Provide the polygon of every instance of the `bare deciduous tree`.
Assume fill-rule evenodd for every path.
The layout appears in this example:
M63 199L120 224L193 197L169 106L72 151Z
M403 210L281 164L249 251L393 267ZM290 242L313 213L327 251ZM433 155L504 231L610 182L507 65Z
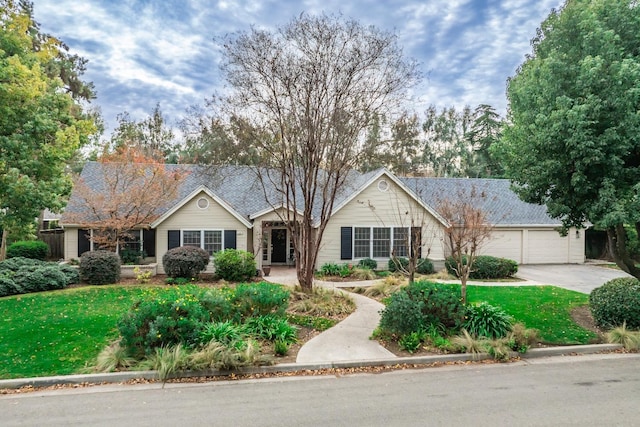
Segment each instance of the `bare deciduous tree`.
M227 37L223 44L224 63L223 70L233 92L226 100L228 117L241 117L255 133L254 143L262 158L269 158L269 168L255 167L266 190L275 189L278 200L273 205L285 205L282 217L292 235L299 283L305 292L312 290L314 270L323 235L337 196L343 188L349 172L357 165L364 150L365 132L375 117L390 115L398 109L409 88L419 77L415 62L405 59L395 35L339 17L302 15L273 33L252 27L250 31Z
M76 201L82 208L69 214L67 221L78 224L80 227L94 230L91 239L99 247L117 251L126 240L135 237L130 233L136 229L146 227L159 216L159 210L176 197L179 185L184 174L178 170L168 170L165 164L158 163L157 156L147 156L138 150L124 146L114 153L103 156L100 161L103 165L103 178L100 186L89 186L81 177L75 182Z
M473 187L468 192L461 190L450 198L445 198L439 202L438 211L450 224L445 229L444 241L445 251L453 258L453 268L461 282L462 301L466 304L466 287L468 279L480 250L489 239L494 228L488 221L486 212L479 205L479 201L487 195Z

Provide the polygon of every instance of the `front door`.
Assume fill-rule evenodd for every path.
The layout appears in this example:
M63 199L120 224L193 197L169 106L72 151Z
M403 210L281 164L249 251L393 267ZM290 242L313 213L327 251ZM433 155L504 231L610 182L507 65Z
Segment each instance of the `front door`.
M286 263L287 261L286 257L287 253L286 249L287 243L287 229L272 229L271 234L271 247L272 245L271 262L274 263Z

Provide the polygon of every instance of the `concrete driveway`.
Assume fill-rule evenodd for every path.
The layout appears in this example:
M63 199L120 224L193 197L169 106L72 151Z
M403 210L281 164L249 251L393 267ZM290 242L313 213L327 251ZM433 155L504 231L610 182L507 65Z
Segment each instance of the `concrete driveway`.
M517 276L523 279L543 284L550 284L588 294L594 289L600 286L610 280L619 277L632 277L620 270L586 264L579 265L573 264L562 264L560 265L520 265Z

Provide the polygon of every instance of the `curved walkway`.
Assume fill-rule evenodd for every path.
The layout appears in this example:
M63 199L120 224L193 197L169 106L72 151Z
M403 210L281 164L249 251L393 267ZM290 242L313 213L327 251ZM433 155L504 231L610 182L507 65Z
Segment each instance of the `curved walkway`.
M356 305L356 311L335 326L321 333L303 345L298 352L296 363L320 363L357 360L362 361L395 358L396 356L377 343L377 341L369 339L373 331L378 325L380 317L379 311L385 306L375 300L353 293L348 293ZM266 280L291 286L297 285L297 281L294 269L278 268L273 268L269 277L265 277ZM315 281L317 286L341 292L339 288L345 286L353 287L360 286L369 286L375 281L340 283L333 282Z

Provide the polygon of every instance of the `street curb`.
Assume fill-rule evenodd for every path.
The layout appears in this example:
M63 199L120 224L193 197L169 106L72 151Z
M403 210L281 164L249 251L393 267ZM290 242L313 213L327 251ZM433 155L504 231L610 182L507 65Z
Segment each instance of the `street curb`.
M183 372L170 378L184 378L214 376L223 376L249 374L265 374L282 372L315 371L329 369L343 369L382 366L417 365L429 365L438 363L478 361L492 358L487 354L483 353L478 355L464 354L455 354L428 356L400 357L389 359L377 359L353 361L337 361L333 362L300 364L292 363L269 366L241 368L233 371L215 370L196 372ZM39 388L60 385L68 385L120 383L138 379L153 380L158 379L156 371L137 371L131 372L104 373L10 379L6 380L0 380L0 389L17 389L27 387ZM623 347L618 344L600 344L596 345L581 345L543 348L533 349L523 354L513 352L511 357L519 357L523 359L584 354L589 354L619 350Z

